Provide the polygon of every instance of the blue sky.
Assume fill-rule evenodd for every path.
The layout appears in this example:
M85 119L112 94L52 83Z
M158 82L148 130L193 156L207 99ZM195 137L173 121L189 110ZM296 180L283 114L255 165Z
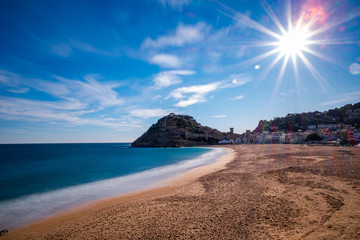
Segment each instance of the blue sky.
M309 0L297 1L244 1L149 0L115 1L13 1L0 2L0 143L55 142L129 142L134 140L159 118L172 112L194 116L200 123L224 131L233 126L238 134L255 128L259 120L283 116L287 114L329 109L360 101L360 4L357 0L334 1ZM295 35L292 41L301 40L302 47L289 51L287 36L291 36L289 26L305 35Z

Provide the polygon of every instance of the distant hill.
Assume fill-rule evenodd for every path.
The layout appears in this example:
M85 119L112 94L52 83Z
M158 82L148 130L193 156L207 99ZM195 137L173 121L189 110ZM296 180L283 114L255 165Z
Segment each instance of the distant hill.
M272 131L292 131L292 132L300 130L304 131L307 130L309 125L330 124L340 124L338 123L348 124L360 129L360 102L355 104L348 104L340 108L331 109L327 111L323 112L317 112L319 111L312 112L293 114L288 114L284 117L277 117L270 121L264 120L260 120L257 127L255 128L253 132Z
M192 117L187 115L177 115L173 113L160 119L148 129L145 133L132 143L132 146L139 147L170 147L193 146L215 144L217 144L219 140L228 139L226 140L235 139L241 135L230 133L224 133L206 126L203 126Z

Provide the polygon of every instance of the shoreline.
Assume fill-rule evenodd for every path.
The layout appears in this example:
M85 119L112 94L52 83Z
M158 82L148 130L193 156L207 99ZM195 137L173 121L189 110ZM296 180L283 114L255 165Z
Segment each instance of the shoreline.
M127 193L117 195L93 201L87 203L81 204L70 209L60 212L49 217L20 228L19 229L28 227L29 226L49 220L70 214L75 214L81 211L86 211L97 207L101 208L103 204L110 204L118 202L125 202L130 200L137 199L154 195L159 193L166 192L176 187L180 187L187 184L191 183L197 179L207 174L208 174L225 169L227 164L233 160L234 156L234 151L230 148L220 146L222 147L208 147L211 148L224 148L227 152L226 154L216 158L215 162L194 168L182 173L180 173L167 179L160 181L153 185L143 189L137 190Z
M1 237L5 239L142 239L303 239L307 240L318 239L358 239L360 235L360 192L360 148L324 146L282 145L234 145L228 147L232 149L232 161L223 161L219 171L211 171L211 165L204 166L199 170L184 174L182 178L178 178L165 187L96 202L75 211L66 213L8 233Z
M170 187L174 187L184 185L190 183L203 176L226 168L226 165L234 159L234 154L235 154L234 150L228 147L222 147L224 146L218 147L215 146L210 148L221 148L226 149L227 153L219 157L215 160L215 162L194 168L187 171L179 174L164 181L166 186Z
M38 229L43 225L53 225L52 222L60 224L69 220L70 219L75 219L111 206L115 204L125 203L126 202L151 197L151 196L168 192L176 188L190 183L202 176L225 168L226 164L233 160L234 151L231 148L225 147L210 146L205 148L223 148L228 152L216 158L214 162L193 168L184 172L176 174L176 175L158 182L153 185L145 187L144 189L135 190L130 192L104 198L80 204L70 208L48 216L42 219L35 221L24 226L21 226L10 231L11 233L22 232L26 232L30 229Z

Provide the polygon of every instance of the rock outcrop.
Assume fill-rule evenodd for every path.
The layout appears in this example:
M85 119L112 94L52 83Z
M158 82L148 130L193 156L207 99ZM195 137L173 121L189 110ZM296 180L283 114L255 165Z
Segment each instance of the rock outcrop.
M2 236L7 233L10 232L6 229L0 231L0 236Z
M186 115L177 115L173 113L160 119L148 129L145 133L132 143L132 146L137 147L172 147L191 146L195 146L217 144L219 140L225 140L235 139L241 135L238 134L221 132L215 129L199 124L193 117Z

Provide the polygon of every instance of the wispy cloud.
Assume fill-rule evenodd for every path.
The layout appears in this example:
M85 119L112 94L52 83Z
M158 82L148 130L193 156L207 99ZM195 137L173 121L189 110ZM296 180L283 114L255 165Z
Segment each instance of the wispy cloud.
M32 122L50 122L48 123L62 122L64 121L72 124L79 125L83 124L89 120L80 119L80 116L84 113L83 108L87 107L79 103L64 100L55 102L51 101L33 100L10 97L0 97L0 118L8 120L18 120Z
M47 51L53 54L55 54L62 57L68 57L72 55L77 51L80 51L104 56L113 57L118 55L118 52L114 51L110 51L98 48L95 46L91 44L73 39L70 38L62 40L61 42L55 43L46 41L37 37L33 36L33 37L36 41L44 46L46 50Z
M226 115L214 115L213 118L225 118L229 116Z
M245 96L243 95L239 95L235 97L230 99L231 100L239 100L245 98Z
M165 71L161 72L154 77L154 81L156 89L157 88L163 88L178 84L182 82L181 78L178 76L182 76L193 75L196 73L194 71L188 70L173 70L171 71Z
M187 5L192 1L188 0L159 0L157 1L161 2L164 7L168 6L172 8L180 8L180 10L182 6Z
M1 69L0 70L0 84L1 84L8 87L17 87L22 84L21 83L23 80L23 78L18 74L8 71Z
M83 42L72 39L71 41L70 39L70 45L74 48L80 50L84 52L94 53L95 54L107 56L112 56L115 54L112 52L108 51L97 48L94 46L90 44Z
M101 82L96 79L97 75L86 75L83 80L68 79L56 76L52 80L36 79L32 79L26 78L18 74L2 70L0 72L0 85L13 87L26 86L26 90L33 89L46 93L52 96L54 100L38 100L15 97L10 97L0 96L0 118L8 120L17 120L35 122L48 122L53 123L66 121L71 124L78 125L88 124L111 127L120 130L127 130L128 127L141 128L141 124L137 121L130 120L123 118L108 118L97 117L91 118L85 114L93 114L101 111L109 107L119 107L123 105L124 101L114 89L122 84L115 82Z
M49 44L50 51L53 53L62 57L67 57L71 55L73 51L72 52L72 47L66 44Z
M155 48L176 47L180 47L186 44L194 43L203 40L205 32L208 31L208 26L204 22L200 22L195 25L189 25L179 24L175 32L171 33L167 35L161 36L154 40L150 38L146 38L142 44L142 48Z
M251 82L251 78L248 75L244 74L232 74L225 80L223 85L221 86L224 88L232 87L236 87L244 85L250 82Z
M15 73L0 69L0 87L5 87L6 91L14 93L19 93L19 94L23 93L27 93L30 89L26 87L22 83L24 80L21 76Z
M162 109L156 108L158 109L138 109L132 110L130 111L130 115L141 118L146 119L154 117L161 117L167 115L175 110L171 109Z
M169 68L176 68L181 66L182 64L182 63L178 57L174 55L168 54L156 54L158 55L154 55L150 60L150 63L156 64L162 67Z
M121 85L118 83L108 83L100 82L95 79L95 75L86 75L83 81L72 79L67 79L62 77L56 76L54 77L59 81L48 81L40 79L34 79L30 87L49 94L55 97L68 100L71 99L75 99L83 103L90 104L94 107L101 109L105 107L114 106L123 104L123 101L115 90L113 89Z
M179 88L171 92L167 98L173 98L180 101L174 106L181 107L186 107L197 103L206 102L206 95L213 91L215 91L218 87L220 83L221 82L214 82L216 83L212 83L203 85L197 85L186 87Z
M186 87L182 87L174 90L168 95L166 99L172 98L179 101L174 105L177 107L187 107L191 105L207 101L207 95L214 91L229 88L238 87L243 85L251 81L251 79L245 75L239 74L235 74L222 81L215 82L207 84L201 85L195 85Z
M66 100L54 102L48 101L32 100L9 97L0 97L0 118L7 120L17 120L31 122L45 122L54 124L64 122L75 125L91 125L104 126L114 128L117 130L124 131L129 130L129 128L140 128L143 126L137 121L128 121L124 118L87 118L82 115L92 112L92 110L86 109L87 104L80 103L73 100Z
M39 121L64 120L68 121L73 123L79 120L78 116L82 114L82 112L74 111L75 110L83 109L85 106L81 104L73 102L67 101L60 101L56 102L36 100L32 100L10 97L0 97L0 117L10 120L16 120Z
M330 106L339 104L352 102L360 100L360 91L356 92L352 92L344 94L340 96L339 97L339 98L325 102L321 103L320 106Z
M23 88L9 89L7 89L7 91L15 93L27 93L30 89L25 87Z

